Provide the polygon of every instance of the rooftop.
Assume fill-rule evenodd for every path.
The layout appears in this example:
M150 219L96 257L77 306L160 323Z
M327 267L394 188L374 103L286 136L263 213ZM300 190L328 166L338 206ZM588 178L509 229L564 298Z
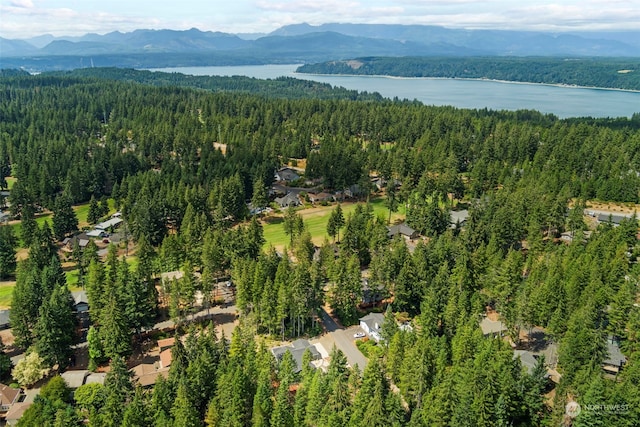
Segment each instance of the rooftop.
M323 358L316 347L304 339L298 339L290 344L272 348L271 351L275 358L280 361L286 352L290 352L296 364L296 372L302 371L302 361L304 353L308 348L311 353L312 360L317 360Z

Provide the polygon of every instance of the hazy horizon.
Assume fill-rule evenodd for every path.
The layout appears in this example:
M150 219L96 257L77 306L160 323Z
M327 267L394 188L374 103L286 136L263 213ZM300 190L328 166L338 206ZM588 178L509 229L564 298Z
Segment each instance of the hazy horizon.
M632 31L640 29L640 0L564 0L531 2L500 0L326 0L322 1L310 0L238 0L224 4L223 8L202 0L187 0L179 3L142 0L136 2L117 0L99 3L70 0L0 0L0 36L9 39L27 39L44 35L75 37L89 33L106 34L114 31L129 32L139 29L160 29L183 30L197 28L203 31L217 31L237 34L268 33L286 25L305 23L316 25L331 23L431 25L462 29L516 30L550 32L609 32Z

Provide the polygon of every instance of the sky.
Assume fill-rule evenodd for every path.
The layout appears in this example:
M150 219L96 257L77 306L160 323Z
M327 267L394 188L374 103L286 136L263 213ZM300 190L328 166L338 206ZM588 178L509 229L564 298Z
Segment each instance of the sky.
M7 38L27 38L44 34L77 36L92 32L102 34L114 31L128 32L137 29L168 29L183 30L192 28L233 33L268 33L284 25L306 22L313 25L336 22L347 23L374 23L439 25L453 28L534 30L558 32L571 31L601 31L640 30L640 0L445 0L180 0L0 0L0 36Z

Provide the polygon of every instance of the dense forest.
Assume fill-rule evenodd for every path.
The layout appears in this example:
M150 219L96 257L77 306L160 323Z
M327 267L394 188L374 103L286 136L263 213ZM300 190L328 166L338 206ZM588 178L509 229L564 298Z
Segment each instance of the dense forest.
M640 90L640 62L636 59L570 58L520 58L498 57L484 58L480 57L466 58L402 57L365 57L351 60L332 61L316 64L306 64L299 67L296 72L320 74L373 75L408 77L462 78L477 79L487 79L520 82L571 85L590 87Z
M70 74L10 75L0 78L0 188L14 180L8 200L10 215L20 220L20 229L0 225L0 259L8 260L0 274L16 278L10 317L17 345L30 355L11 372L15 381L29 386L51 369L59 373L69 366L74 333L70 294L56 243L79 228L71 205L90 202L95 219L104 215L103 200L111 199L121 212L136 249L137 263L132 267L113 244L102 258L93 243L72 253L91 306L87 341L91 369L111 365L104 384L86 384L73 393L54 375L19 422L21 426L59 425L124 426L510 426L568 425L637 426L640 419L640 324L637 222L634 216L618 225L588 222L582 212L588 200L637 204L640 193L640 118L561 120L532 111L501 112L425 106L417 102L383 100L288 79L264 82L240 78L196 78L112 69L92 69ZM317 250L298 210L287 208L280 217L290 242L284 249L264 248L263 219L251 215L247 203L264 208L275 171L291 159L306 160L305 178L330 191L357 185L365 192L356 208L343 216L339 204L333 209L329 239ZM308 351L299 367L288 352L278 362L268 350L272 343L322 334L321 312L326 308L346 326L362 317L362 270L367 269L369 283L386 294L381 342L361 347L369 361L364 369L348 365L345 355L334 347L326 369L310 369ZM179 325L168 377L147 388L134 384L126 366L143 332L164 308ZM239 325L230 337L216 335L213 324L186 323L198 290L208 296L220 277L230 277L235 286ZM388 237L389 217L373 214L373 175L388 182L381 194L390 213L403 207L407 223L424 237L414 242ZM542 358L529 370L513 354L535 327L557 346L556 361ZM510 340L484 337L478 323L488 311L499 313ZM605 374L601 366L610 341L618 342L627 360L618 375ZM464 226L450 226L449 215L454 203L468 207L470 215ZM159 290L154 284L159 274L179 269L185 274ZM566 415L565 404L577 400L584 409L575 419ZM295 99L281 98L279 85L296 87ZM41 210L53 211L52 224L35 222ZM16 263L16 248L28 248L28 257ZM558 375L554 384L545 375L551 366ZM565 230L573 236L571 244L558 239ZM10 366L0 362L0 373L8 377Z

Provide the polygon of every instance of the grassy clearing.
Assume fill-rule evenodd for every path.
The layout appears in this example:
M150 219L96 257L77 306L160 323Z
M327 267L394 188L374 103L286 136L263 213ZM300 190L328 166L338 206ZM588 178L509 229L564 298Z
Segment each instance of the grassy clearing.
M0 283L0 308L5 309L10 308L12 296L13 289L16 283L12 281L4 281Z
M10 190L11 190L13 186L17 180L16 178L12 177L6 177L5 179L7 183L9 191Z
M322 244L325 238L330 240L326 228L330 214L337 205L333 204L329 206L309 209L298 210L298 212L302 217L306 227L312 237L313 242L318 245ZM274 216L266 219L263 224L264 236L266 241L265 248L272 246L278 249L282 248L290 243L290 239L284 232L284 228L281 216ZM388 218L388 209L384 204L384 199L378 198L370 201L374 211L374 215ZM346 203L342 205L345 218L355 210L357 203ZM403 206L398 209L400 210L392 215L392 221L405 217L405 211Z

